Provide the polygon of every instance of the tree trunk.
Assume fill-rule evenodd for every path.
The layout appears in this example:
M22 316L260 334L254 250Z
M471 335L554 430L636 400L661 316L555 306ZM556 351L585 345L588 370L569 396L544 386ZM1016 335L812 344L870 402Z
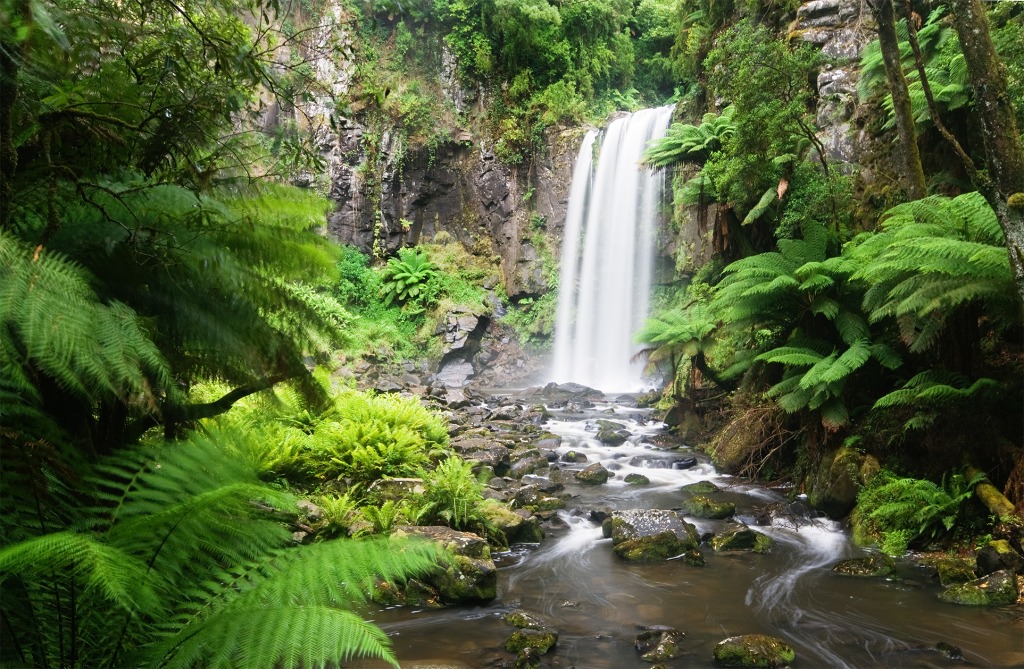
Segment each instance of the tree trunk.
M7 26L0 35L0 230L9 228L12 209L13 183L18 157L14 141L14 116L18 89L19 67L18 60L23 48L15 41L13 26ZM9 8L8 19L16 17L26 26L31 24L32 16L28 0L16 0Z
M984 182L975 184L995 210L1005 236L1019 297L1024 305L1024 152L1012 105L1008 95L1006 74L992 44L987 14L981 0L950 0L954 26L957 31L974 92L976 111L981 128L988 174Z
M893 108L905 166L905 185L908 195L913 199L920 199L927 195L924 173L918 146L915 125L906 77L902 68L894 8L891 0L875 0L873 8L878 28L879 41L893 102Z

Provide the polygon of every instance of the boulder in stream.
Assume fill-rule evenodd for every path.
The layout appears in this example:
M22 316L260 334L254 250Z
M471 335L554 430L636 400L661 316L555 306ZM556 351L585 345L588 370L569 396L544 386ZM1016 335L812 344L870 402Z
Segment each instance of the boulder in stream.
M895 564L892 558L883 554L873 554L863 557L843 560L833 566L832 571L838 575L854 577L882 577L890 575L895 570Z
M984 576L1002 570L1007 570L1019 574L1024 574L1024 557L1015 551L1006 539L991 541L980 549L976 558L976 568L978 575Z
M734 515L735 511L735 504L731 502L718 502L705 495L696 495L683 501L680 510L683 515L699 518L708 519L725 519Z
M541 629L523 628L516 631L505 641L505 647L509 652L518 653L524 649L531 648L542 654L546 653L557 644L558 633L549 629Z
M600 485L606 483L609 477L609 471L599 463L594 463L575 474L576 481L583 484L592 485Z
M970 582L952 586L939 594L939 599L944 602L961 605L974 606L1002 606L1015 603L1019 595L1016 575L1010 570L1001 570Z
M651 626L646 628L635 638L634 646L641 655L641 659L650 662L659 662L677 657L681 654L680 644L686 634L674 628L665 626Z
M602 419L597 421L598 430L597 434L597 438L601 443L612 446L618 446L628 440L630 433L625 424Z
M472 533L462 532L444 526L399 526L393 535L419 537L436 542L452 554L450 559L443 560L433 572L423 579L423 583L436 594L436 600L444 604L460 604L491 601L497 596L497 569L491 557L490 548L486 540ZM399 594L397 603L404 603L403 598L408 599L408 595ZM430 600L430 597L418 597L419 600Z
M733 637L721 641L714 650L714 659L719 666L734 667L775 669L789 666L795 659L795 650L784 641L778 638L761 634L752 634Z
M711 539L710 543L713 550L717 552L728 551L751 551L759 553L768 553L775 542L766 535L754 531L742 524L735 523L728 526Z
M687 564L703 565L703 558L698 549L700 537L695 527L672 510L646 509L634 509L614 512L602 524L604 536L612 538L613 548L616 554L629 562L652 562L681 557Z

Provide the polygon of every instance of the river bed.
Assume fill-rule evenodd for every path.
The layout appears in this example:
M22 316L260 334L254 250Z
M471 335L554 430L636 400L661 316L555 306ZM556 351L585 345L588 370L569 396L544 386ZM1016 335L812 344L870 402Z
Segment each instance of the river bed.
M838 523L806 514L800 500L790 505L781 493L718 474L702 455L696 467L675 470L670 463L681 454L660 450L648 440L663 428L636 409L609 403L596 405L584 415L556 412L545 428L562 437L561 453L571 450L587 453L589 463L600 461L616 475L601 487L566 484L567 509L559 513L566 527L550 534L539 546L520 546L494 556L499 569L498 598L484 606L428 610L398 608L371 612L369 616L389 634L403 668L458 667L474 669L513 666L514 656L501 648L513 630L501 616L518 607L544 618L559 635L558 645L544 657L544 666L613 669L649 666L632 646L640 625L668 625L684 632L683 655L666 663L669 667L713 667L712 649L722 639L739 634L762 633L782 637L796 649L795 667L851 668L1024 667L1024 614L1020 607L976 608L944 604L935 598L940 588L931 571L902 562L894 577L865 579L837 576L830 569L839 560L864 554ZM716 553L703 545L707 566L695 567L676 560L655 564L629 564L617 558L599 526L589 520L589 508L679 508L682 485L709 480L725 490L717 496L737 504L737 519L775 539L771 553ZM632 437L619 447L604 446L595 439L594 421L601 417L628 424ZM935 649L939 641L960 648L964 660L952 659ZM633 471L651 479L647 486L628 486L622 479ZM712 532L724 522L687 518L702 532ZM755 525L755 515L764 523L766 508L784 509L766 525Z

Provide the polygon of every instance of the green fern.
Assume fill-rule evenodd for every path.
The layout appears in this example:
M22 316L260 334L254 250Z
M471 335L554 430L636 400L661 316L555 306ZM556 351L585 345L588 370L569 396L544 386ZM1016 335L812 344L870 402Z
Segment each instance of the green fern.
M130 402L143 409L153 409L161 392L173 392L168 366L137 315L127 306L118 302L103 303L90 285L92 278L84 269L60 255L42 249L34 251L0 230L0 324L0 366L5 386L24 395L22 402L2 405L0 419L9 416L19 404L39 402L39 395L34 378L38 372L80 399L108 398L131 398Z
M923 352L936 344L950 319L960 310L971 304L980 304L996 327L1005 328L1021 321L1020 308L1012 293L1013 281L1001 229L991 208L979 193L969 193L953 198L935 196L897 206L887 212L882 221L882 232L859 238L848 256L856 267L853 278L869 284L863 303L873 323L889 317L896 319L905 342L912 352Z
M871 483L860 491L853 517L855 533L861 541L870 541L873 537L878 539L886 552L899 555L912 543L937 539L953 530L964 502L973 495L974 486L985 477L979 476L969 481L962 474L945 475L941 485L931 481L901 477L883 471L872 479Z
M422 251L410 249L401 249L397 258L390 259L383 271L382 293L386 304L394 302L405 305L410 304L421 308L426 306L425 301L428 297L426 290L429 281L436 272L436 267Z
M735 109L731 104L718 115L711 113L705 114L699 126L687 124L675 123L671 125L663 138L653 141L643 154L641 160L643 164L655 167L664 167L682 162L705 163L714 152L721 150L726 141L735 134L735 126L733 120Z
M216 431L207 436L193 435L187 442L134 448L100 462L91 474L93 503L79 507L70 531L48 532L0 548L0 585L6 593L1 604L4 623L0 660L34 666L243 667L320 666L360 656L377 657L397 666L384 634L345 609L364 601L376 580L394 581L435 567L439 552L430 545L410 542L337 540L301 547L291 545L290 535L274 516L293 507L294 499L262 484L240 456L246 437L234 432Z
M904 423L904 431L919 430L933 425L939 417L954 411L970 411L972 407L982 410L988 402L999 395L1001 385L992 378L979 378L972 381L962 375L940 370L931 369L920 373L912 377L899 388L879 398L873 406L873 410L887 410L910 409L913 413Z

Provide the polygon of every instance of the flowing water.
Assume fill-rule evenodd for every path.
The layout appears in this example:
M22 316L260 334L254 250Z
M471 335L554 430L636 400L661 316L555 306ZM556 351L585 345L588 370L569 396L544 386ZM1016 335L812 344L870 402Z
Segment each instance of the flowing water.
M632 339L648 314L655 223L663 197L664 172L640 167L640 156L650 141L665 135L674 107L668 106L644 110L614 120L602 134L590 133L585 137L576 162L568 205L561 259L559 304L556 321L552 377L554 381L573 381L601 389L621 391L638 389L643 365L630 361L637 348Z
M548 536L539 546L519 547L495 557L499 567L498 598L488 605L438 610L382 610L370 616L389 633L403 667L509 667L514 657L500 649L513 630L501 615L515 607L543 616L560 635L556 648L544 658L545 666L608 669L650 667L632 647L639 625L668 625L685 632L684 655L667 663L671 667L713 667L712 652L718 641L736 634L765 633L785 638L797 651L795 668L948 667L1024 667L1024 618L1019 608L978 609L941 603L935 598L940 589L929 573L906 565L889 579L857 579L833 574L830 567L841 559L862 554L834 522L811 517L802 503L788 504L779 493L718 474L706 461L686 470L672 468L681 453L662 451L647 441L663 426L645 421L641 411L611 404L595 407L591 416L556 414L547 428L563 437L559 451L579 450L613 470L616 476L603 486L566 485L568 508L560 513L568 528ZM679 487L703 479L723 487L722 497L737 504L737 518L776 540L770 554L716 553L702 546L708 565L698 568L676 560L657 564L630 564L618 559L601 530L582 509L674 508L684 499ZM609 447L596 441L594 420L607 417L628 424L633 436L622 446ZM953 661L933 649L941 641L963 649L964 662ZM630 472L641 472L651 480L650 486L627 486L622 479ZM767 506L779 510L768 525L754 525ZM714 531L724 521L690 520L702 531Z

